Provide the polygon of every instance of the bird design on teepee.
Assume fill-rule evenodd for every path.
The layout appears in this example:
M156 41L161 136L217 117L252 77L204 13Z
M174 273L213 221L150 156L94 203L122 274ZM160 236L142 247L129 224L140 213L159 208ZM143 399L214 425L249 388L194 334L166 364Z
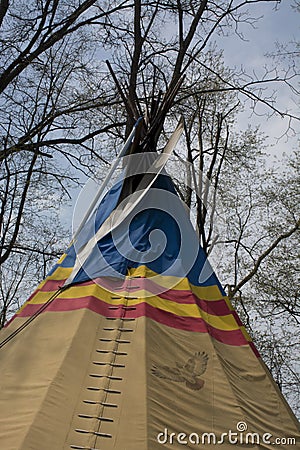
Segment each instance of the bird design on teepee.
M176 361L176 367L162 366L155 366L154 364L151 370L153 375L157 376L157 377L177 382L184 382L189 389L194 390L200 390L204 385L204 380L200 379L199 377L204 374L206 370L209 357L208 357L207 353L203 352L195 352L193 356L189 357L185 364L180 364Z

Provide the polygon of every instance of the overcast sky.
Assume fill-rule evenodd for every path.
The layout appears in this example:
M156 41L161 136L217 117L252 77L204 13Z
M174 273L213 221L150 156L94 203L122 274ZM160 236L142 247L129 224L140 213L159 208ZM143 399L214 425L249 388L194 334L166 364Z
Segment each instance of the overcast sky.
M266 53L271 53L276 51L275 41L286 44L296 40L300 41L300 13L291 7L292 1L283 0L275 12L267 3L260 3L256 5L251 5L251 15L255 17L262 17L257 23L255 29L248 25L243 25L242 30L246 41L239 40L235 35L219 40L219 45L223 48L224 52L225 63L230 66L235 66L240 67L241 63L250 74L254 69L257 74L262 74L264 65L267 64L272 66L272 60L266 57ZM297 147L297 142L295 137L287 141L286 136L278 141L278 138L287 130L288 124L288 119L283 119L277 115L266 121L265 117L250 116L248 111L239 120L238 127L246 127L248 123L255 124L259 124L262 130L269 136L268 143L274 147L269 148L272 154L288 153ZM274 82L270 88L277 90L278 102L278 107L283 110L287 108L293 113L299 115L299 105L286 89ZM299 123L294 122L293 124L298 132L300 131ZM260 111L264 112L265 108L261 106ZM299 68L299 55L298 53L298 70ZM296 86L296 79L294 83Z

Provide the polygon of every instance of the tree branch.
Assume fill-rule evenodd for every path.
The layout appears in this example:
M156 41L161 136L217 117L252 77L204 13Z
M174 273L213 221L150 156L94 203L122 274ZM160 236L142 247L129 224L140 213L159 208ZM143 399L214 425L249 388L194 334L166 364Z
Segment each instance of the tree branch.
M233 289L231 293L233 297L248 281L250 281L257 272L261 264L264 260L278 245L281 241L289 237L300 228L300 221L299 219L295 226L286 232L282 234L272 243L269 248L265 250L257 260L253 268Z
M0 0L0 27L1 27L3 20L8 10L9 4L9 0Z

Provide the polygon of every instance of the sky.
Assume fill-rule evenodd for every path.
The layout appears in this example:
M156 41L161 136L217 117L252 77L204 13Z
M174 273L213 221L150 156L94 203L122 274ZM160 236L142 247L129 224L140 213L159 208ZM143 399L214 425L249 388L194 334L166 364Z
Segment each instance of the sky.
M262 74L265 63L272 65L272 60L265 55L276 51L275 41L277 41L283 44L300 39L300 28L299 13L292 8L290 0L283 0L275 11L266 3L257 4L256 6L251 5L252 16L261 17L254 28L245 24L242 29L246 41L238 40L235 35L223 39L217 43L223 48L225 63L230 67L243 65L248 72L254 71L258 74ZM289 153L298 146L297 140L291 131L288 135L292 139L287 139L286 131L288 127L288 119L275 116L268 120L264 117L253 116L247 111L239 118L238 127L243 128L249 123L252 125L259 125L261 129L268 136L269 151L272 155L276 155L280 156L283 152ZM289 90L273 82L271 88L277 90L278 103L279 109L283 110L287 108L293 113L299 115L299 105L291 98ZM300 130L299 122L293 121L294 128L299 134ZM258 109L262 113L266 111L265 106ZM300 55L298 53L298 71L299 69L299 59Z

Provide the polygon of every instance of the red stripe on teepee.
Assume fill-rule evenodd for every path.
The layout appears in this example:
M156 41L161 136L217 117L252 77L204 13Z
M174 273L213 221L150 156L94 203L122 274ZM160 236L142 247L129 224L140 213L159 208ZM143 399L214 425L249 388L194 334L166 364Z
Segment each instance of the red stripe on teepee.
M153 283L148 283L149 280L145 279L135 280L136 288L130 290L131 295L140 290L144 290L160 298L180 304L197 304L203 311L213 315L221 316L231 314L233 312L228 306L225 300L222 298L218 300L205 300L197 297L195 294L188 290L178 290L170 289L164 292L160 292L159 287ZM48 280L40 290L36 290L29 299L32 299L39 291L44 292L52 292L60 288L64 283L61 281ZM85 286L92 286L96 284L93 280L80 284L81 288ZM115 292L111 286L111 292L108 288L108 284L105 286L99 285L110 292L120 294L120 288ZM126 290L124 286L124 291ZM75 289L76 285L74 285Z
M167 326L193 332L208 333L217 340L225 344L237 346L249 344L240 329L226 331L217 329L208 324L200 318L181 316L156 308L144 302L134 305L136 310L126 310L126 317L136 318L145 316ZM61 298L57 298L51 303L47 307L45 311L51 311L64 312L86 308L106 317L120 317L121 310L109 310L110 305L94 297L90 296L88 297L67 299ZM39 304L27 304L23 309L16 317L27 317L33 315L43 306Z

